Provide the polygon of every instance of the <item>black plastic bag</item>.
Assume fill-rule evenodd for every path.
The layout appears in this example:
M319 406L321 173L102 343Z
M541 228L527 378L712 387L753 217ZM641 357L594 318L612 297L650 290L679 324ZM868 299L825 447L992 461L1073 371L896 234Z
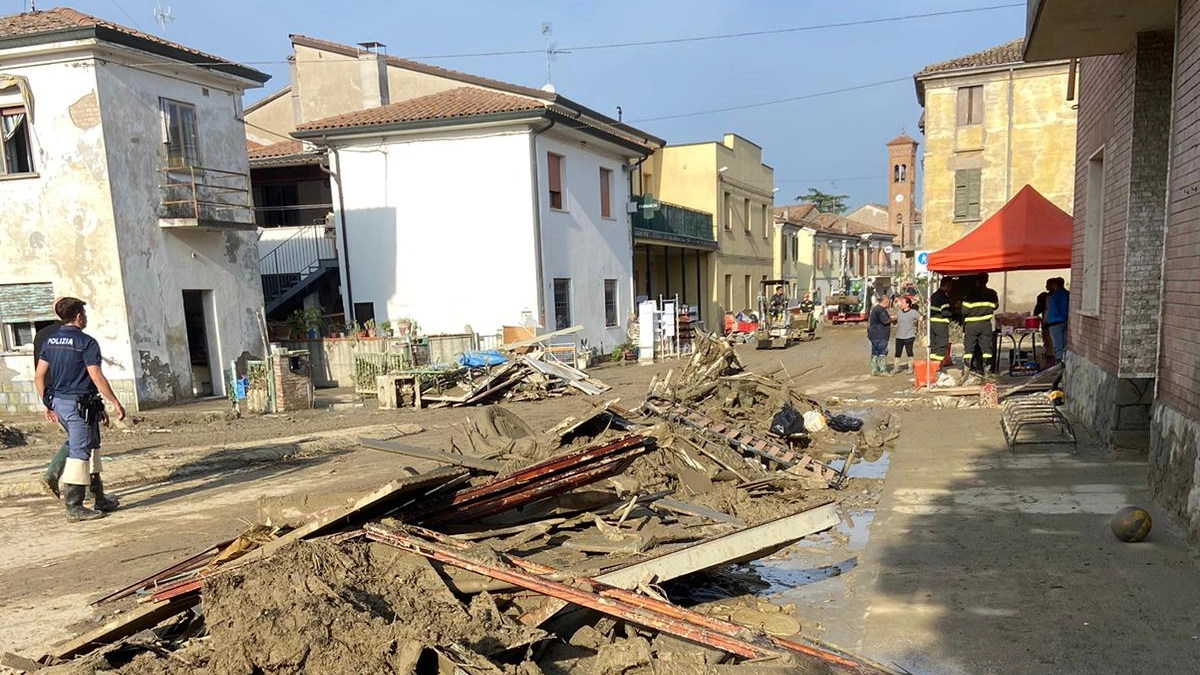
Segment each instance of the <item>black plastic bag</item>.
M827 414L827 423L828 427L837 432L858 432L864 424L862 419L843 414L840 414L831 416Z
M773 418L769 430L774 435L785 438L796 434L803 433L805 429L802 415L788 402L781 409Z

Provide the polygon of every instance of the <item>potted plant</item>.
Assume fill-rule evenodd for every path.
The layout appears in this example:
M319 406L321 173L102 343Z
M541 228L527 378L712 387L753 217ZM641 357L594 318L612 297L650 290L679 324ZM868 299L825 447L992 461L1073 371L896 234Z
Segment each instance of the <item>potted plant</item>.
M393 328L393 324L390 320L386 320L378 325L378 329L381 336L388 337L392 335Z
M377 337L377 327L374 319L369 319L362 325L362 329L365 333L364 337Z
M295 310L288 318L287 322L291 335L295 339L315 339L319 337L322 324L322 318L319 310L315 308L304 308Z
M399 338L407 335L413 331L414 322L408 317L403 317L396 322L396 334Z

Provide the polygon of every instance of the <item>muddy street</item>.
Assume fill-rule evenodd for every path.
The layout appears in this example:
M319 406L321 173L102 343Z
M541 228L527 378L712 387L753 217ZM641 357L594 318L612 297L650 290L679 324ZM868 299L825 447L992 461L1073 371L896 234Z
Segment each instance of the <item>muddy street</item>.
M1177 589L1197 587L1195 562L1170 518L1156 512L1154 536L1143 546L1122 545L1105 532L1105 517L1121 502L1148 504L1136 461L1085 448L1075 457L1061 446L1024 446L1018 457L1007 454L992 410L940 410L913 392L907 374L875 379L868 374L867 343L860 327L825 328L821 339L782 350L737 349L747 373L771 374L838 411L873 419L889 413L899 434L881 447L865 447L848 471L849 481L836 495L838 524L747 564L720 567L662 585L670 600L718 619L821 641L915 673L1089 672L1081 668L1111 664L1113 645L1091 625L1163 648L1139 654L1162 667L1200 662L1200 643L1182 627L1194 611ZM211 411L150 413L128 432L112 430L104 452L115 466L172 462L172 448L234 448L268 446L285 436L303 451L171 479L138 482L135 470L117 491L123 508L99 522L67 524L58 504L42 496L9 496L0 505L5 525L0 573L0 601L7 618L0 627L0 650L32 657L140 606L129 601L92 607L89 602L240 534L266 514L312 514L370 492L388 481L436 469L436 463L369 449L354 442L359 435L444 451L473 409L379 411L369 405L229 421ZM583 415L601 399L638 407L652 381L684 366L678 361L651 365L606 365L590 372L614 388L600 397L576 396L503 404L534 429L548 429L567 417ZM621 664L613 649L639 651L638 642L596 640L610 671L574 654L540 652L543 672L639 672L640 656ZM3 458L4 484L26 484L40 467L35 445ZM380 559L379 544L305 559L326 570L343 555L391 570L395 551ZM1182 619L1153 633L1125 611L1134 597L1134 607L1158 606ZM359 592L376 581L323 577L337 595ZM210 672L237 672L251 662L209 662ZM645 654L670 654L669 641L650 640ZM1027 641L1038 630L1056 635L1044 649ZM252 624L220 610L236 630L255 630ZM835 442L816 455L839 467ZM457 601L449 594L444 616L460 616ZM253 572L237 572L244 585L263 583ZM54 437L39 430L45 455L53 449ZM305 573L294 576L309 592L315 582ZM758 522L726 501L727 512ZM448 618L437 631L467 625ZM996 636L1021 647L1016 657ZM630 469L647 485L653 473ZM1076 485L1079 471L1098 476ZM252 640L256 650L280 647ZM388 596L393 607L410 601ZM996 561L1004 550L1009 566ZM1077 554L1086 543L1087 560Z

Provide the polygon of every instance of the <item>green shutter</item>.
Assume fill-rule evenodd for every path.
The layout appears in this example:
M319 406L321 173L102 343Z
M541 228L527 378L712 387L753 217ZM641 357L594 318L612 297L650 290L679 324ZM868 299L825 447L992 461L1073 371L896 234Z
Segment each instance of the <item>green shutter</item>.
M966 169L955 171L954 214L954 220L978 220L980 216L981 169Z
M954 211L954 220L961 220L967 218L967 194L966 171L960 170L955 172Z
M5 323L19 323L54 320L53 306L54 299L52 283L33 283L31 284L14 284L0 285L0 319Z
M980 216L981 176L981 170L975 169L967 172L967 219L978 220Z

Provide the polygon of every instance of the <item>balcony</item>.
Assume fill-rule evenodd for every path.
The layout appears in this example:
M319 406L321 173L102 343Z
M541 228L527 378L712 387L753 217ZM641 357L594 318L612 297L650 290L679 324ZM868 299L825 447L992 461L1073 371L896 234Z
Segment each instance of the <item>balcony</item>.
M161 169L162 181L159 186L161 199L158 214L161 227L219 231L255 229L254 210L251 203L248 174L202 167L181 166Z
M711 250L717 250L717 243L714 236L712 214L668 203L655 201L644 196L634 198L638 209L632 216L633 235L636 243L648 243L673 244L684 247Z
M1027 23L1024 57L1025 62L1047 61L1079 57L1123 53L1129 49L1138 33L1161 30L1173 30L1175 21L1176 2L1172 0L1143 0L1137 3L1126 0L1029 0L1027 6Z

